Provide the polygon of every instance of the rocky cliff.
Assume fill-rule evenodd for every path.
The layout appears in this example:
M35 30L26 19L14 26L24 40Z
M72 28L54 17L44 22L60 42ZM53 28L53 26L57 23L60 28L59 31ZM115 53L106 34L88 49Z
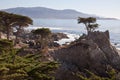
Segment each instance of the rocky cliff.
M108 77L107 71L108 71L112 68L118 71L120 70L120 56L119 56L117 51L115 47L111 45L109 38L109 31L103 32L95 31L97 32L91 32L87 35L84 35L82 36L77 40L73 42L69 45L63 48L57 49L59 50L54 51L54 58L60 62L62 64L57 72L56 77L59 80L66 80L64 79L71 80L80 80L77 76L76 78L76 73L78 73L78 72L83 75L86 76L85 70L88 70L96 74L97 75L104 77Z

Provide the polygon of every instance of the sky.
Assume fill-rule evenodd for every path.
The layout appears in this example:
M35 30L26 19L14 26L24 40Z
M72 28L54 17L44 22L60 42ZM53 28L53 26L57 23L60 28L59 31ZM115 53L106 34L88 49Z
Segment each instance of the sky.
M116 18L120 19L120 0L1 0L0 3L0 9L4 9L18 7L44 7L56 9L61 9L59 10L66 9L74 9L76 10L84 13L95 14L99 16L107 17Z

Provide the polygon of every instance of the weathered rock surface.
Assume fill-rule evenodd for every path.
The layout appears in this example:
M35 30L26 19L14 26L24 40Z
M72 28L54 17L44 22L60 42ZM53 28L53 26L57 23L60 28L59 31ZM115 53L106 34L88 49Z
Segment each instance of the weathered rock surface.
M100 76L108 76L106 72L108 70L108 66L110 66L117 70L120 70L120 57L116 48L111 45L109 38L109 33L108 31L104 32L100 32L98 31L96 32L91 32L87 35L74 42L70 45L63 48L59 49L55 51L54 52L54 58L60 62L61 64L61 66L59 70L58 69L58 74L56 74L56 78L59 80L66 80L64 79L71 80L79 80L79 78L75 77L75 73L80 72L84 72L85 69L89 70L96 74ZM71 79L68 79L69 78Z
M54 47L61 47L59 46L61 45L56 42L51 42L51 44L50 42L48 46L51 48Z
M104 33L97 32L91 33L90 33L88 37L93 40L104 53L107 58L108 62L108 63L112 65L112 67L114 67L120 70L120 64L119 60L120 62L120 57L116 48L115 47L111 45L109 37L109 32L107 31Z

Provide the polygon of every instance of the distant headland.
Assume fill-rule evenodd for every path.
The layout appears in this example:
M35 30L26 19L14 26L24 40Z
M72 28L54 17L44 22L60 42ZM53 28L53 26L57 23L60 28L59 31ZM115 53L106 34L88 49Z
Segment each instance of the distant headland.
M17 14L28 16L32 18L36 18L49 19L77 19L79 17L90 17L91 16L96 18L100 20L118 20L115 18L107 18L94 15L80 12L75 10L71 9L58 10L49 8L41 7L17 7L15 8L3 9L0 11L4 11Z

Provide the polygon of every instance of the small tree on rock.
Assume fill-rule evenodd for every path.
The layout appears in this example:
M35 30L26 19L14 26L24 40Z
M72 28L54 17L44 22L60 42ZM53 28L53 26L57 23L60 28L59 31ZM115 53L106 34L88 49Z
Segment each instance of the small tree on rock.
M85 18L79 17L78 20L78 24L83 23L85 26L87 30L87 33L92 32L97 28L98 28L98 24L96 22L96 18L91 17Z
M51 33L50 29L46 28L41 28L37 29L31 32L34 34L37 36L38 36L39 40L38 38L39 41L37 41L41 44L41 48L45 48L47 45L49 38L49 37Z

